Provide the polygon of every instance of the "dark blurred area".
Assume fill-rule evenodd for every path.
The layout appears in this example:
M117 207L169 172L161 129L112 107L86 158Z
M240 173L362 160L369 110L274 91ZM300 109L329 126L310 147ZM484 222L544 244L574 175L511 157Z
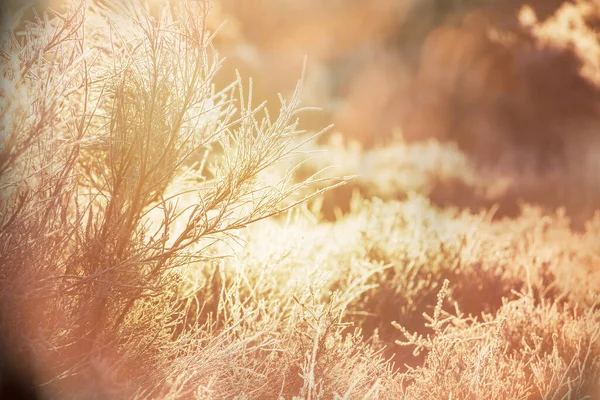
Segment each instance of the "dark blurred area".
M22 363L18 363L6 347L5 343L0 343L0 399L5 400L42 400L39 388L36 384L32 373L26 369Z

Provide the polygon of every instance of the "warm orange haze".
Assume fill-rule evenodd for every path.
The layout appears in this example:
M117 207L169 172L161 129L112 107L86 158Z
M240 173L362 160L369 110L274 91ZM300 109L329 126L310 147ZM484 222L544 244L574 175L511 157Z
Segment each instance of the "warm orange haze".
M48 0L29 4L9 2L2 14L2 81L0 91L0 399L469 399L600 399L600 2L595 0L463 1L415 0L150 0Z

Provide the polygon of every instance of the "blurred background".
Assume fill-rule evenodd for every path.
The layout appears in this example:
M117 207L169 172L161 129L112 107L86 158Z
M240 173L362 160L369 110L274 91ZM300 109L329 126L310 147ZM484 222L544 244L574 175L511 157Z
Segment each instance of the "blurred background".
M333 122L334 128L320 138L320 146L335 146L339 155L328 155L322 164L334 158L345 173L361 175L353 184L335 193L330 205L344 211L346 202L355 188L367 196L402 197L411 190L424 191L440 206L483 208L499 205L498 215L516 215L522 202L537 204L552 212L563 206L577 227L582 225L600 205L599 117L600 47L596 30L600 21L600 2L593 0L568 1L546 0L520 1L448 0L251 0L215 0L210 21L214 29L221 27L214 44L226 59L220 80L230 82L236 68L243 77L253 77L255 99L267 99L272 108L278 105L277 93L290 94L301 72L305 55L308 61L303 90L304 105L321 107L323 111L303 116L304 128L317 130Z

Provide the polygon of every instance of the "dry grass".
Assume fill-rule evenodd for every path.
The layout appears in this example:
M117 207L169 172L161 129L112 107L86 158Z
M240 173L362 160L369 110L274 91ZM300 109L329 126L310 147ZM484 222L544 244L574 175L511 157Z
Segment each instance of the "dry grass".
M522 173L508 163L487 169L478 167L457 145L436 140L414 144L395 137L391 146L366 150L333 137L332 143L316 144L315 135L300 130L300 83L275 115L253 102L252 83L244 84L242 78L217 86L221 64L208 18L210 5L204 2L177 2L150 14L136 2L71 2L61 13L48 10L25 23L15 16L6 18L2 43L0 179L0 313L3 362L1 385L14 370L31 380L43 399L483 399L593 399L600 396L600 276L596 268L600 254L600 215L590 163L569 164L570 170ZM352 180L321 177L359 175ZM556 191L557 186L569 191L569 197Z

